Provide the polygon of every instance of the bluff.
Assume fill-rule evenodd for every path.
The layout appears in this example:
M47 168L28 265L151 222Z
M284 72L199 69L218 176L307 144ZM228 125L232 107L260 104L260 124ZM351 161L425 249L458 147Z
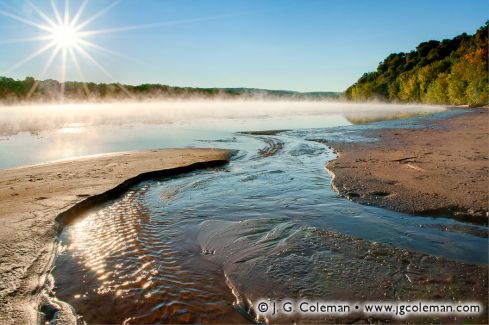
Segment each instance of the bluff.
M366 73L354 84L345 91L345 97L350 100L357 101L380 100L391 102L461 105L480 106L487 105L489 101L488 68L488 39L489 21L488 21L472 35L462 34L451 39L445 39L441 41L432 40L419 44L416 49L408 53L392 53L379 64L376 71Z

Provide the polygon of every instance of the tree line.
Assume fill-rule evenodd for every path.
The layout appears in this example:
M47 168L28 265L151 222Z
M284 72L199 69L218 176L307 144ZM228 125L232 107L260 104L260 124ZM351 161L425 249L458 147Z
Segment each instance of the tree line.
M390 54L384 61L379 64L376 71L366 73L354 84L345 91L345 97L350 100L363 101L376 99L392 102L410 102L438 104L480 106L487 105L489 101L488 66L488 42L489 20L472 35L462 34L453 38L440 41L433 40L419 44L414 52Z
M124 85L116 83L70 82L61 83L55 80L48 80L40 81L30 77L21 80L5 77L0 77L0 102L7 104L16 104L26 102L59 102L60 100L78 102L94 101L135 100L168 99L189 99L193 98L210 99L218 98L231 99L252 99L250 98L301 100L306 99L312 100L333 99L341 97L341 93L331 92L301 92L278 90L271 90L248 88L206 88L176 87L160 84Z

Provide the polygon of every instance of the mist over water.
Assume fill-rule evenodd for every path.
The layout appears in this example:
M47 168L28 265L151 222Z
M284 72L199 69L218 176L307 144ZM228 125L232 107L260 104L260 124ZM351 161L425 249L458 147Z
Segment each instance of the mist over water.
M9 153L0 156L0 168L8 168L21 165L41 163L56 160L117 151L175 147L205 147L207 140L232 136L232 132L258 130L312 128L329 127L402 117L441 111L446 108L434 106L412 105L391 105L375 103L361 104L321 101L222 100L121 102L94 104L41 105L7 106L0 107L0 152Z
M366 117L370 115L379 116L425 112L443 111L445 108L434 106L371 104L361 104L334 102L304 101L267 101L201 100L199 101L170 101L148 102L124 102L92 104L44 105L8 106L0 107L0 134L4 136L14 135L21 132L36 132L61 128L68 126L74 123L82 123L88 125L122 125L142 123L147 124L164 124L214 118L221 119L281 117L295 115L311 115L340 114Z

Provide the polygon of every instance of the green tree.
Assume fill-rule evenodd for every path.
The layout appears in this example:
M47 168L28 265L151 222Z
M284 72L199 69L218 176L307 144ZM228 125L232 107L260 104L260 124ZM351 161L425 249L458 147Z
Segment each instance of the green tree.
M462 34L452 39L446 39L440 42L433 40L419 44L415 50L408 53L395 53L390 55L379 64L375 72L366 73L354 84L347 89L345 93L346 98L357 101L361 101L381 98L389 101L439 103L478 106L489 103L488 74L488 42L489 20L472 35Z
M448 104L449 102L447 92L448 83L447 78L448 75L446 73L442 73L438 75L436 80L429 84L424 98L426 103L435 104Z

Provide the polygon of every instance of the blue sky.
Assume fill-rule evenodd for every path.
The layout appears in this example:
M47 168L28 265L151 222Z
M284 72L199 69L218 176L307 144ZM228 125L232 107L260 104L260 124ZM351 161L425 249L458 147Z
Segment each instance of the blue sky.
M86 27L86 31L152 24L156 26L90 36L85 39L121 55L110 54L93 48L88 50L105 72L84 57L79 57L79 64L85 80L110 83L112 79L126 84L157 83L181 86L208 87L249 87L306 91L342 91L367 71L375 70L378 63L390 53L414 49L418 43L432 39L450 38L465 32L471 34L489 18L489 1L421 0L400 1L390 0L298 0L294 1L278 0L120 0L117 4ZM43 77L41 73L51 51L46 52L14 70L8 71L15 63L32 54L48 41L12 42L42 34L37 28L0 14L0 75L7 71L10 77L23 78L27 75L60 80L61 57L56 58ZM0 10L39 22L43 20L28 3L21 0L1 0ZM115 1L89 0L81 20L88 18ZM66 80L82 80L72 61L67 60ZM54 16L49 0L31 0L50 17ZM82 1L72 0L68 4L73 14ZM60 10L64 9L64 1L54 0Z

